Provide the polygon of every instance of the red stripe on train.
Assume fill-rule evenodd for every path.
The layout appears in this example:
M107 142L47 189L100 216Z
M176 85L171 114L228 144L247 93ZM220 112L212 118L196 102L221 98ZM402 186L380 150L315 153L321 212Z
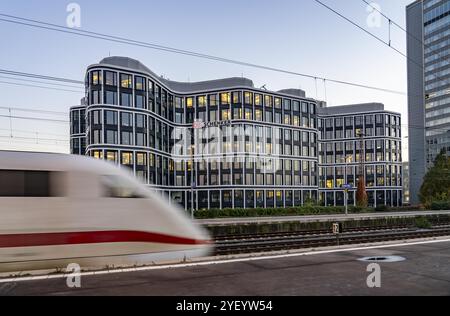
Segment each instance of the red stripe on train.
M113 243L130 242L141 242L184 245L199 245L212 243L210 241L202 240L197 240L155 233L132 231L88 231L84 232L71 232L49 233L14 234L4 235L0 235L0 248L26 247L43 246L73 245L78 244Z

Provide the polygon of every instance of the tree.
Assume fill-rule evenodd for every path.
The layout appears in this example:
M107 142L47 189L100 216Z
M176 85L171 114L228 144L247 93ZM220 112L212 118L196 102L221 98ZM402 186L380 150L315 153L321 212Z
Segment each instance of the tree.
M424 178L424 181L420 190L419 196L421 201L424 205L428 207L434 202L446 201L450 201L450 158L446 154L445 148L436 158L434 165L427 173Z
M367 208L368 204L368 198L366 190L365 181L363 176L360 176L358 181L358 185L356 195L356 203L357 207L363 208Z

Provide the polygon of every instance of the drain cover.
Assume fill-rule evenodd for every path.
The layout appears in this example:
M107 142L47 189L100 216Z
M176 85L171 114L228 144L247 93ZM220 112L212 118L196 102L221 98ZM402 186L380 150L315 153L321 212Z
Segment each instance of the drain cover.
M405 261L406 259L402 257L398 256L376 256L372 257L367 257L359 259L358 259L359 261L368 262L382 262L391 263Z

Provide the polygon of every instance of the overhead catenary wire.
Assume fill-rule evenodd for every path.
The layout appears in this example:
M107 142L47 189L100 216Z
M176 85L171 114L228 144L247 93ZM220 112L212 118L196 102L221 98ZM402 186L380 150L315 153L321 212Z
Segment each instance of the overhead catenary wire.
M19 139L30 140L43 141L51 141L68 143L71 141L67 139L45 138L40 138L42 137L36 138L29 137L15 136L8 136L0 135L0 138L6 139L4 138L13 139Z
M0 81L0 84L12 85L17 86L30 87L35 88L46 89L51 90L68 92L77 93L79 94L83 92L82 91L78 91L66 89L51 87L41 86L39 85L25 84L13 82L4 81Z
M293 75L313 79L325 80L333 83L386 92L395 94L406 95L405 92L384 88L335 79L317 76L278 68L251 63L232 59L215 56L171 47L119 37L85 30L76 30L67 27L45 22L0 13L0 15L10 19L0 18L0 21L49 30L81 36L89 37L108 41L131 45L168 52L206 59L227 63L250 67Z
M54 115L67 116L69 112L53 111L48 110L32 109L28 108L14 107L0 106L0 110L16 111L23 112L37 113L48 114Z
M45 135L63 137L68 137L68 135L64 134L51 133L45 132L28 130L16 129L12 129L13 132L22 134L37 135L37 136L41 135ZM0 128L0 131L10 131L10 129Z
M80 86L77 86L62 84L51 82L46 82L37 80L33 80L29 79L19 78L4 76L0 76L0 78L5 79L19 81L27 82L36 83L42 84L55 86L69 88L84 90L84 88Z
M11 70L5 69L0 69L0 73L8 75L23 77L33 78L51 81L57 81L61 82L78 84L82 85L86 84L82 81L78 80L59 77L30 73Z
M46 118L27 117L22 116L4 115L0 115L0 117L14 119L27 120L44 121L49 122L60 123L69 124L69 121L65 120L52 119Z
M423 41L413 34L407 31L407 29L406 29L390 17L373 5L366 0L360 0L366 4L381 15L383 17L387 20L389 21L389 23L394 25L404 32L409 36L417 41L423 45L424 44Z
M312 0L314 1L325 8L354 26L375 39L388 47L392 49L399 54L421 69L425 68L424 67L412 59L403 52L388 43L381 38L366 29L341 13L319 0Z

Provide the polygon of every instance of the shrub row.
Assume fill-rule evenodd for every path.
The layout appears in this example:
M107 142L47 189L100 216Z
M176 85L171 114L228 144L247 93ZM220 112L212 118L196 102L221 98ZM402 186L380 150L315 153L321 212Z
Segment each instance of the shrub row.
M431 206L431 210L450 210L450 201L434 201L436 202L432 202Z
M199 219L223 218L238 217L254 217L277 216L290 216L313 215L320 215L341 214L345 213L345 207L333 207L311 206L301 206L303 207L281 208L266 208L244 209L239 208L235 209L220 209L200 210L195 212L195 217ZM349 213L366 213L376 211L370 208L364 209L356 207L349 207ZM383 210L387 210L384 207Z

